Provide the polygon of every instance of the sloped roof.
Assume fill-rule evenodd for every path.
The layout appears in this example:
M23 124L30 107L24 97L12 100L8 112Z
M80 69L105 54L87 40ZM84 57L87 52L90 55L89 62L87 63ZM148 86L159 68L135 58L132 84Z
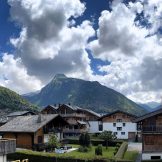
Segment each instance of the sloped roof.
M15 116L19 116L23 115L27 113L31 113L36 114L34 112L30 111L15 111L17 112L13 112L7 115L9 117Z
M100 114L97 113L91 110L82 108L77 106L67 105L69 104L62 104L64 105L75 111L79 110L87 112L94 115L98 117L100 117Z
M41 115L41 122L38 122L38 119L39 115L23 116L19 116L10 121L4 125L0 127L0 132L35 132L42 127L48 123L55 118L59 116L58 114L49 114L51 115L47 114L49 115Z
M162 108L161 108L157 110L146 114L134 120L134 122L139 122L143 120L157 115L162 114Z
M42 111L43 111L48 108L50 107L51 108L56 111L57 111L58 107L53 105L47 105L46 107L42 108L41 112Z
M83 121L78 120L77 123L81 125L86 125L87 123Z
M99 118L99 120L109 116L113 115L117 113L122 113L133 117L137 118L137 116L124 111L119 110L115 110L117 111L114 111L110 113L106 114Z

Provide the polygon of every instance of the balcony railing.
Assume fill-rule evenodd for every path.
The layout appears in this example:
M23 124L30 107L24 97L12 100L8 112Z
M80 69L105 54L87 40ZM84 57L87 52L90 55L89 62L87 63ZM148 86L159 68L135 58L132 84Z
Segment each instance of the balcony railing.
M14 153L16 150L16 140L14 139L2 139L4 138L0 139L0 155L6 155L4 154Z
M84 114L72 113L70 114L59 114L63 117L74 117L85 118L87 116Z
M162 133L162 126L145 126L147 127L143 127L142 130L144 132L153 132Z
M53 133L55 133L62 132L62 128L44 128L43 130L44 134Z
M84 133L88 131L88 129L65 129L64 128L63 133Z

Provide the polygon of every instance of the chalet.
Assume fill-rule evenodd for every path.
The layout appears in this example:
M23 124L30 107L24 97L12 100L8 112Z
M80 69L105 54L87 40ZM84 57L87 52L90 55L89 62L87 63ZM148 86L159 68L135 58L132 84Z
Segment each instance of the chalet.
M4 125L5 124L9 121L16 117L21 116L36 115L36 113L32 111L18 111L10 113L8 115L2 116L0 118L0 126Z
M136 123L133 123L133 120L136 119L136 116L129 113L122 111L118 110L113 112L102 116L99 120L99 132L101 132L107 130L107 131L111 131L116 135L118 139L129 139L130 141L134 141L137 133L137 128Z
M57 114L57 111L58 107L51 105L47 105L46 107L42 109L41 113L44 114Z
M34 145L48 142L48 140L50 133L56 133L59 139L60 138L61 139L63 134L62 133L63 127L67 125L67 122L59 115L58 114L44 115L39 114L39 115L19 116L13 119L4 125L0 127L0 132L3 138L9 138L16 139L17 148L18 147L31 149Z
M137 123L138 129L142 131L142 159L144 160L161 159L162 159L162 109L159 109L159 110L152 112L140 117L135 120Z
M57 107L55 106L49 105L42 110L41 113L44 114L54 114L58 113L60 115L69 123L63 131L65 137L66 136L76 136L81 134L82 133L88 132L93 133L97 131L98 125L98 119L100 116L100 115L91 110L81 108L77 106L73 106L69 104L62 104Z
M8 120L10 120L16 117L21 116L35 115L36 115L36 113L32 111L14 111L16 112L9 113L7 116Z

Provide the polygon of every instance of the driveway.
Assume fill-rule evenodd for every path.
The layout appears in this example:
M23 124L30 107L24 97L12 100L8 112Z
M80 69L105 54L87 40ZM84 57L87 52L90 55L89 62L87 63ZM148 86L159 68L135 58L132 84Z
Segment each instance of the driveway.
M128 151L138 151L140 154L142 150L142 143L135 143L131 142L129 143L128 144Z

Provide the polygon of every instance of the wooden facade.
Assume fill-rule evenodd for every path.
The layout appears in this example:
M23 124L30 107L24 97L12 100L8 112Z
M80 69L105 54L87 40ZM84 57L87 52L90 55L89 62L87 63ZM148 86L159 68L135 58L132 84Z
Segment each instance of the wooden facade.
M103 118L102 116L102 122L132 122L136 117L132 115L122 112L118 111L120 112L117 111L116 113L112 113L104 116Z
M5 155L10 153L14 153L16 150L16 140L15 139L11 139L4 138L0 139L0 156Z
M137 119L136 121L138 124L139 125L138 128L141 129L142 133L142 150L143 160L148 159L162 159L162 109L156 111L145 115Z

